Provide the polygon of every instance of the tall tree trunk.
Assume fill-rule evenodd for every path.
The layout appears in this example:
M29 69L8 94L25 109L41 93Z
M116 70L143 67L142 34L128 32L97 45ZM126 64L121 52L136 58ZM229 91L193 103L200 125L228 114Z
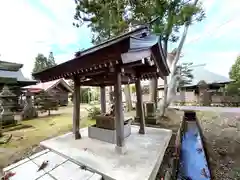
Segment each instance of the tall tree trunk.
M155 78L151 80L150 83L149 89L150 95L150 101L155 103L156 108L157 106L157 92L158 80Z
M3 135L2 130L2 118L0 116L0 137L4 136Z
M184 31L183 33L180 41L175 55L173 61L170 66L170 80L168 85L167 78L164 78L164 89L166 89L164 92L164 98L162 102L160 104L160 116L164 116L165 112L165 109L170 105L176 94L177 90L177 85L179 78L180 77L175 77L175 73L178 61L179 61L180 55L181 52L187 35L189 26L190 26L190 23L186 23L184 27ZM195 0L193 4L195 7L198 1L198 0ZM169 59L169 56L168 57Z
M168 85L167 80L167 76L164 76L164 91L163 102L161 103L160 101L160 112L161 112L160 116L164 116L166 107L167 99Z
M125 85L124 87L124 91L125 99L127 106L127 111L131 111L133 109L132 104L131 94L130 89L130 85Z

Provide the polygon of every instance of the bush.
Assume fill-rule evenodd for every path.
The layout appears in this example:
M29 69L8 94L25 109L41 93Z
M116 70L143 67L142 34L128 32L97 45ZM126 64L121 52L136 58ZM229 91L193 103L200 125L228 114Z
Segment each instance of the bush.
M88 118L91 119L95 119L96 115L102 114L101 113L100 108L99 108L95 106L91 106L90 108L86 108L86 109L88 112Z
M44 91L40 92L37 96L36 94L35 101L35 105L37 106L37 110L41 112L41 113L44 112L48 111L48 115L50 115L50 110L58 110L58 107L59 103L57 99L53 96Z

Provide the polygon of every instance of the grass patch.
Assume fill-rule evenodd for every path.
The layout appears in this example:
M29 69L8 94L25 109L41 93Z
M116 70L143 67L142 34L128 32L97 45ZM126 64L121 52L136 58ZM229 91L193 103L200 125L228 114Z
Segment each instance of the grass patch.
M5 144L9 142L12 136L11 134L7 134L9 135L4 135L1 137L0 138L0 144Z
M62 114L58 115L48 116L38 118L31 120L21 122L21 127L29 127L22 129L15 128L17 129L6 129L3 135L9 136L11 133L12 137L11 140L6 144L0 144L0 168L4 167L13 162L17 159L20 159L24 154L28 150L37 145L42 141L59 135L63 134L72 130L72 114L65 110ZM81 118L81 128L94 124L95 124L95 120L89 120L86 118ZM15 127L10 127L13 128Z
M3 130L3 132L7 132L17 130L28 128L29 128L33 127L30 125L20 124L16 124L18 125L13 125L8 127L4 127Z
M234 178L239 179L240 179L240 168L235 168L234 170L233 168L234 174Z
M21 126L30 127L32 128L23 129L12 131L11 132L13 136L11 141L3 147L5 148L9 147L14 148L19 148L23 147L23 148L31 146L37 144L42 141L49 138L65 133L72 130L72 120L71 116L68 115L70 114L61 114L63 115L55 116L49 116L33 119L35 120L23 121ZM82 119L81 123L81 127L84 127L95 123L95 121L93 120ZM5 132L4 134L8 134L10 132Z

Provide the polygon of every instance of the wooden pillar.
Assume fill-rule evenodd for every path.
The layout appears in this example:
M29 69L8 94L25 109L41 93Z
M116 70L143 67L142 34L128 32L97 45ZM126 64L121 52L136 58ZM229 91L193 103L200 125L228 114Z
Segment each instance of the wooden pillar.
M139 132L141 134L145 134L145 119L143 109L143 103L142 96L141 85L140 78L138 78L135 83L136 88L137 102L137 110L140 123L140 127Z
M114 94L115 100L115 113L116 131L116 143L117 147L124 147L124 117L122 103L122 98L121 81L121 74L120 69L116 69L115 80Z
M75 135L75 139L80 139L81 137L81 135L79 131L80 125L80 79L78 77L74 77L74 98L73 105L74 103L73 110L73 132Z
M104 114L106 113L106 95L105 88L106 87L102 86L100 88L100 95L101 101L100 99L101 103L101 113Z

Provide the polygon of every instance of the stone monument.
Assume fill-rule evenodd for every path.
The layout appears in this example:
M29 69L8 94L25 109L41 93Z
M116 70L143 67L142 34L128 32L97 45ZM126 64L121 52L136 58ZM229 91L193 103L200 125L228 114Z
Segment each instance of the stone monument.
M145 105L145 112L146 116L145 118L146 124L156 124L157 121L155 120L157 120L156 111L155 103L153 102L147 102Z
M211 104L211 97L209 92L208 91L208 84L204 81L203 80L198 83L199 93L199 105L202 106L210 106Z
M135 122L140 122L139 109L137 107L138 107L136 102L136 114L136 115L134 119Z
M38 114L36 109L33 105L32 98L31 99L31 95L28 91L26 94L26 104L24 106L22 114L22 119L25 120L26 120L38 117Z

